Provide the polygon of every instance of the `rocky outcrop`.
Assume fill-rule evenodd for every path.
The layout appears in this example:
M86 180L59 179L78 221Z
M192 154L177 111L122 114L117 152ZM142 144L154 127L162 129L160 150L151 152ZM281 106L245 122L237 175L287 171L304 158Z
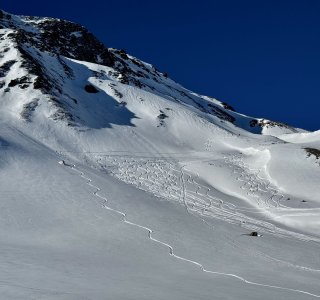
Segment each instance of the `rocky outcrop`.
M40 50L75 59L110 66L114 66L114 57L109 51L107 47L102 43L91 33L84 27L75 23L63 20L50 18L26 17L22 17L20 22L16 20L16 17L1 11L0 16L0 24L1 28L8 28L15 29L17 32L15 36L16 40L19 45L27 44Z

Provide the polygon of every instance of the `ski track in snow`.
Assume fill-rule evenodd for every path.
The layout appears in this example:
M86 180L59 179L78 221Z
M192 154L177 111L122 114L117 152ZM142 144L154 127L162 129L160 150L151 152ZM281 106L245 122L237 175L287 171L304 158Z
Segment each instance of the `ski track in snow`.
M314 237L281 228L266 220L257 219L256 217L247 216L244 212L259 214L264 214L263 207L253 208L245 208L228 202L216 197L216 192L214 187L202 184L198 182L200 179L199 174L190 175L185 168L189 163L188 162L182 167L177 164L178 157L174 156L182 153L162 153L158 152L156 156L148 155L144 152L137 152L135 156L126 151L116 154L112 151L108 152L89 153L94 155L95 166L97 162L100 168L107 170L109 174L114 176L124 182L161 198L178 202L185 207L188 213L198 218L213 231L215 226L207 220L213 218L227 222L231 224L238 225L248 231L258 231L272 235L281 238L292 238L306 242L318 242ZM261 252L254 252L253 255L260 257L270 262L280 263L285 266L300 270L311 272L320 272L320 270L295 264L288 261L275 258ZM194 152L190 152L187 157L179 157L181 158L198 162L197 157L193 156ZM266 197L272 197L272 191L264 190ZM212 164L212 160L205 159L199 162ZM270 182L262 178L264 186L270 185ZM233 169L239 167L234 163L228 166ZM230 247L237 247L235 243L230 243ZM242 172L249 172L246 168ZM223 158L227 160L228 156ZM182 198L182 191L184 195Z
M224 157L227 164L229 163L234 166L233 173L238 175L235 179L244 183L239 187L246 191L248 196L256 197L258 206L264 208L275 208L279 207L288 208L288 207L281 204L281 200L284 199L284 195L279 192L275 187L272 187L270 181L265 182L267 181L258 175L262 171L259 169L253 169L249 167L249 165L245 164L241 156L242 155L235 155L230 158Z
M213 187L201 184L184 171L177 165L177 158L166 155L161 157L126 156L122 157L118 155L100 153L98 156L103 169L111 170L110 174L123 181L151 193L156 196L175 201L179 201L183 206L187 202L189 212L200 216L219 219L233 224L237 224L248 230L255 231L260 231L278 236L287 237L293 237L299 240L306 241L313 241L320 242L317 238L303 234L280 228L273 224L265 220L259 220L243 213L264 214L269 209L285 208L279 204L279 198L280 193L274 187L270 187L270 183L257 175L251 175L255 170L250 170L245 166L239 167L237 162L238 158L229 159L225 157L226 162L236 175L236 179L240 182L244 182L240 188L245 191L248 190L245 177L249 175L252 185L256 181L257 189L251 191L251 197L257 199L258 207L256 208L241 207L225 201L213 195L215 191ZM181 201L181 189L183 180L186 180L185 195L184 201ZM206 160L202 162L207 162L210 160Z
M205 269L203 265L197 261L186 258L178 255L174 253L173 246L163 241L157 239L152 236L153 230L148 227L142 225L137 223L132 222L127 219L127 214L119 210L109 207L107 198L98 193L102 190L93 184L91 179L85 175L85 173L77 169L75 165L63 164L68 167L69 167L74 171L78 173L80 177L87 181L85 183L94 189L93 195L103 200L103 207L108 210L118 214L122 217L122 221L127 224L141 229L147 231L148 238L152 241L168 248L169 255L177 259L194 265L200 269L204 273L228 277L239 280L246 284L280 290L307 295L313 297L320 298L320 295L314 294L306 291L278 286L265 284L256 282L250 281L238 275L230 273L224 273ZM189 209L185 201L186 194L185 185L185 181L182 177L183 183L182 197L187 210ZM183 177L183 170L182 175Z

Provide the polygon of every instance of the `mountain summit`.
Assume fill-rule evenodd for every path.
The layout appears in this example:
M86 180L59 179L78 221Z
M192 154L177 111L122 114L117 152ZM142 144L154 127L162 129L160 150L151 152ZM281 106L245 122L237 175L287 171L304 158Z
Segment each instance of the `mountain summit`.
M102 299L269 299L308 299L320 297L319 222L320 218L320 131L309 132L278 122L247 116L238 112L229 104L188 90L151 65L120 50L108 48L83 27L77 24L59 19L19 16L0 11L0 269L0 294L3 299Z
M77 99L79 94L86 88L87 84L83 81L83 86L79 86L78 78L82 76L85 66L79 62L85 62L95 64L87 68L88 77L81 80L89 79L107 83L112 92L104 91L106 98L111 97L116 101L121 103L125 102L116 86L137 88L149 93L160 96L169 102L178 103L186 107L191 107L203 118L213 118L230 124L226 126L234 125L255 133L266 133L275 132L280 133L297 132L297 130L284 124L267 120L248 117L235 112L230 105L210 97L198 95L184 88L168 78L167 74L159 71L153 66L129 55L124 50L110 49L106 48L93 34L80 25L59 19L32 17L19 17L1 11L0 16L2 56L1 77L1 89L10 95L22 90L26 92L32 89L50 98L52 112L51 116L54 120L63 119L70 125L90 125L88 120L83 119L80 111L83 104ZM29 98L25 103L21 103L20 116L31 121L33 112L37 110L39 102ZM97 87L94 83L95 89L87 87L87 92L95 93ZM166 115L159 113L160 119ZM81 74L77 74L82 67ZM103 121L108 121L106 117Z

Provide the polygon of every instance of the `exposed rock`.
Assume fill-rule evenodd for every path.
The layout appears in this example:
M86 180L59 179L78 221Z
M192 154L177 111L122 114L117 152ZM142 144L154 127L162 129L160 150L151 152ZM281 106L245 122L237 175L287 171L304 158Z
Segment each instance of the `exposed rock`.
M29 44L40 50L75 59L110 66L114 66L114 58L106 46L101 43L95 36L82 26L75 23L63 20L50 18L24 17L22 19L28 20L27 25L40 29L38 32L24 30L26 29L19 26L19 23L13 22L10 15L2 12L2 18L0 18L0 24L5 28L9 28L16 29L16 34L13 34L18 45L22 45Z
M28 76L25 76L11 80L9 84L8 83L8 87L16 87L14 86L18 85L23 88L27 87L29 85L25 86L25 84L31 83L30 78Z
M127 105L127 102L123 101L122 100L119 104L119 106L124 107Z
M165 124L164 120L169 117L161 110L160 109L160 114L156 117L160 120L159 123L158 127L160 126L164 126Z
M85 91L89 93L97 93L99 92L93 85L89 84L88 83L85 87Z
M0 77L5 77L8 73L9 72L11 67L12 67L12 65L16 63L16 60L10 60L6 62L0 66Z
M258 126L263 128L264 127L268 128L270 127L274 127L287 128L291 130L293 132L297 132L295 129L287 124L280 122L272 121L264 119L252 119L249 123L250 126L253 127Z
M221 103L225 109L232 110L230 111L235 111L235 110L232 106L225 102L221 102Z
M319 149L311 148L307 148L309 147L305 148L304 148L307 153L307 156L310 157L311 155L315 156L316 159L320 159L320 151Z
M229 122L234 123L236 119L232 116L226 112L214 105L209 103L208 106L212 108L211 109L214 115L221 119Z
M115 50L115 53L119 54L121 57L122 58L126 60L130 58L128 57L126 51L122 49L118 50Z
M254 119L252 119L249 123L250 127L254 127L258 125L258 120Z
M31 116L33 111L35 111L35 110L38 105L38 103L39 99L33 99L32 101L26 104L24 104L22 112L20 114L22 118L26 121L30 122L31 120Z
M30 74L35 75L36 77L34 81L34 87L35 89L39 89L45 93L50 93L50 92L54 87L52 83L50 83L54 81L50 78L49 78L46 72L44 67L29 53L22 46L18 46L18 49L23 59L23 61L21 67L22 67L28 70ZM55 89L59 89L58 85Z

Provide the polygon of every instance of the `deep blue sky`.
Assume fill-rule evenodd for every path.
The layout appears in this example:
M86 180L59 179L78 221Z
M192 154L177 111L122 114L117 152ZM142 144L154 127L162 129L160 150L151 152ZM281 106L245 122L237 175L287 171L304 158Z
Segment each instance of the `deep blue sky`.
M85 1L65 0L45 1L33 0L23 1L1 0L1 8L9 12L17 14L59 17L80 23L85 26L109 47L121 48L133 55L154 65L162 71L168 72L169 76L193 91L212 96L230 103L240 112L251 115L286 122L293 125L312 130L320 129L320 0L266 0L222 0L218 1L202 0L97 0Z

